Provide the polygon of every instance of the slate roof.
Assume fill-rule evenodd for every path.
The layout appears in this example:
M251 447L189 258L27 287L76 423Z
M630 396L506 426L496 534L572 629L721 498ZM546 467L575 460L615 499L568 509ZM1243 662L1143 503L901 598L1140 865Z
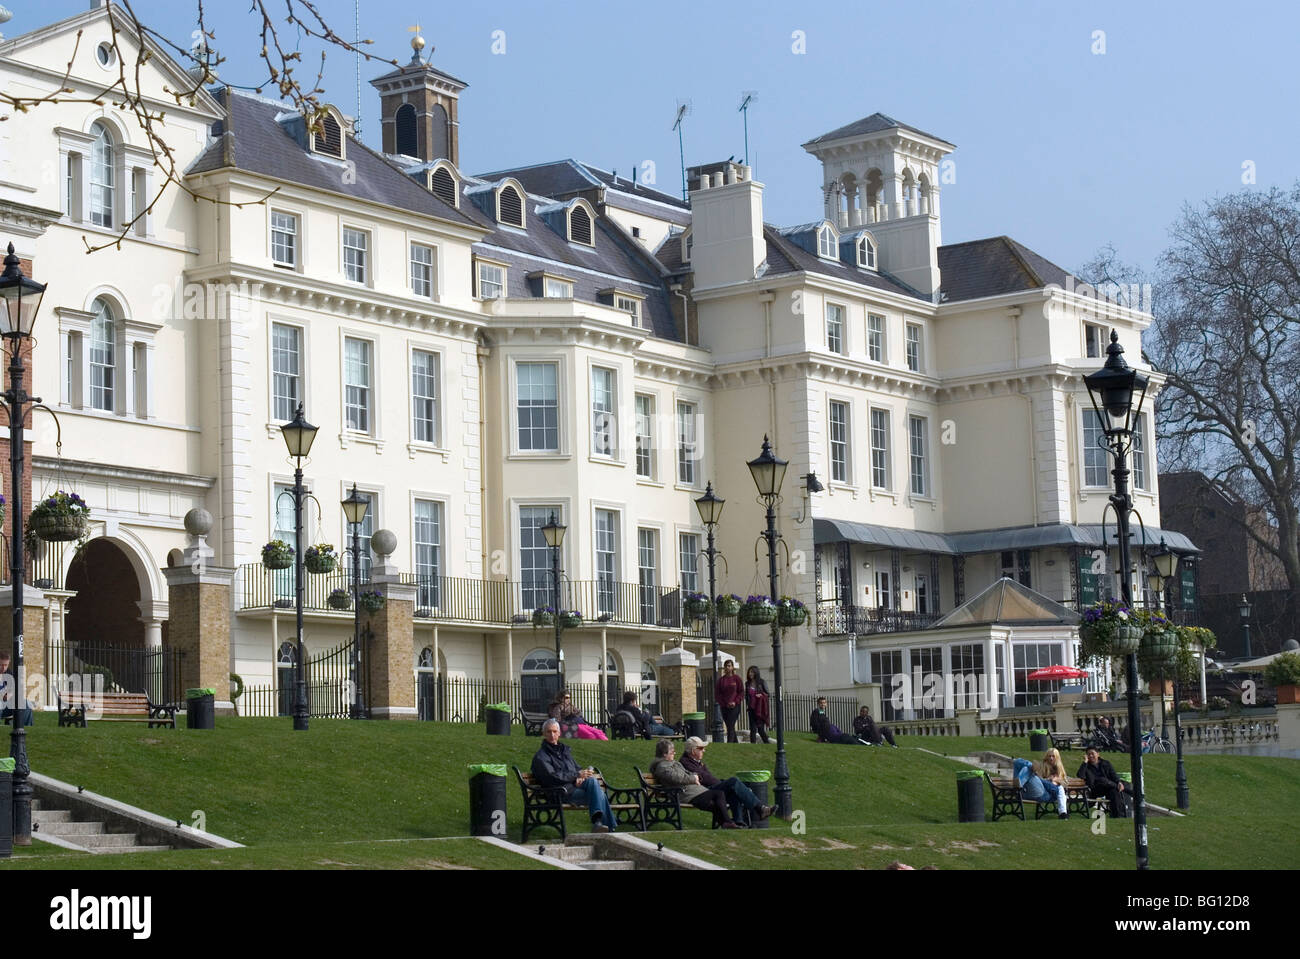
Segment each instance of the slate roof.
M804 144L805 147L830 141L869 134L899 128L909 131L950 146L943 138L935 136L910 125L898 121L887 115L878 112L816 137Z
M767 267L764 276L799 271L831 276L850 282L869 287L929 301L925 296L887 273L867 270L845 263L841 260L831 261L820 257L803 249L787 238L782 231L772 225L764 224L764 235L767 246Z
M639 198L665 204L686 213L690 207L679 198L631 181L628 177L619 176L587 164L569 158L528 166L501 170L479 175L480 179L495 181L508 176L519 180L530 193L551 197L560 197L602 186L618 192L630 199ZM611 196L610 201L617 205L623 205Z
M1064 286L1069 275L1067 271L1006 236L1000 236L939 247L938 254L943 302L953 302L1042 288L1050 283Z
M531 298L536 296L527 277L528 273L543 270L573 281L576 300L599 303L597 291L614 287L646 297L642 305L643 321L649 320L649 329L656 337L680 340L665 286L650 264L641 258L647 254L631 248L636 241L628 239L602 216L595 219L594 248L570 242L537 214L537 208L553 203L550 198L529 193L526 201L526 229L503 226L482 210L466 195L460 209L471 220L491 233L473 246L474 253L508 264L506 297ZM482 188L485 184L468 178L462 186L465 193Z
M371 81L372 84L400 77L405 75L423 72L431 73L445 80L458 85L463 89L467 87L467 83L422 61L418 55L407 63Z
M227 111L227 118L212 125L213 141L186 172L191 174L231 167L292 182L311 188L408 210L465 225L473 221L426 190L386 158L348 135L345 159L355 164L355 175L344 176L345 168L340 161L315 155L303 147L276 117L292 115L289 105L221 87L213 92L218 101Z

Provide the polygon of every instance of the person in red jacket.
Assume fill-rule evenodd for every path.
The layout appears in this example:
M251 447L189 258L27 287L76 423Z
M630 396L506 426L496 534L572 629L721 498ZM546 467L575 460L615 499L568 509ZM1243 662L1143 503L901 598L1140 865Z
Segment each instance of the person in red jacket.
M750 742L754 743L757 737L761 737L764 744L770 743L766 728L769 723L769 692L757 666L751 666L747 672L746 691L750 729Z
M727 742L732 743L739 742L736 730L736 726L745 697L744 684L735 671L735 661L727 660L723 666L723 675L719 676L715 685L716 701L721 709L722 717L727 729Z

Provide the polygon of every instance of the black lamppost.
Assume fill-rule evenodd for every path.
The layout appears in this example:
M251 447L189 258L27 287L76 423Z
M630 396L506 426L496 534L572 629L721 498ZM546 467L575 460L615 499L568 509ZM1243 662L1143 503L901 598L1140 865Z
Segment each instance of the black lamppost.
M293 727L295 731L306 731L309 725L309 711L307 702L303 640L304 603L303 504L306 494L303 484L302 460L308 456L318 428L305 421L304 404L300 401L292 421L280 427L290 456L295 460L295 479L292 491L295 515L295 594L297 654L295 699L293 713Z
M717 551L715 547L715 528L720 520L725 500L716 496L710 481L706 486L706 493L694 501L707 533L707 545L704 552L708 560L709 580L709 622L712 662L713 687L709 694L713 705L713 741L718 744L724 742L724 729L719 705L716 696L717 681L720 672L717 633L717 623L715 569Z
M345 518L351 527L352 583L352 595L354 615L354 640L351 658L351 668L354 696L351 712L352 719L365 719L365 708L362 693L360 655L362 636L361 630L360 587L360 528L366 517L370 503L369 497L359 495L354 482L349 496L342 501Z
M1133 426L1145 399L1149 378L1131 367L1124 361L1117 333L1112 331L1107 361L1101 369L1084 377L1091 401L1104 433L1104 445L1114 458L1113 476L1116 490L1109 498L1116 512L1121 594L1125 607L1133 608L1130 574L1129 515L1133 508L1129 490L1128 454L1133 444ZM1135 651L1127 656L1127 696L1130 761L1133 790L1136 867L1145 871L1149 864L1141 745L1137 655ZM1135 390L1138 394L1136 405L1134 399Z
M552 512L548 523L541 528L546 542L552 551L552 570L554 593L554 614L556 661L557 692L564 687L563 670L563 659L561 642L562 624L560 592L561 579L560 562L560 553L567 527L559 522L555 512Z
M46 287L24 276L19 267L19 261L10 242L0 278L0 299L4 306L0 336L8 340L11 353L9 368L11 386L3 395L9 414L9 425L12 533L11 540L12 616L14 700L10 755L16 764L12 776L13 844L31 846L31 802L33 790L28 781L30 770L27 757L23 713L26 680L24 664L23 617L23 577L24 573L22 479L24 460L23 421L28 404L40 404L40 398L28 395L23 388L24 367L21 354L24 342L31 336L37 313Z
M775 506L780 499L780 491L788 462L776 457L765 434L760 456L746 463L758 488L759 500L766 508L766 529L761 535L766 539L768 548L770 594L774 604L778 598L777 545L780 535L776 529ZM775 714L777 737L777 749L774 774L776 806L781 817L788 818L793 814L792 794L784 742L783 694L780 625L779 617L772 619L771 640L773 652L773 674L775 686Z
M1176 793L1178 809L1188 809L1190 805L1189 792L1184 763L1180 707L1181 699L1181 657L1174 662L1174 709L1176 752ZM1158 597L1163 593L1167 612L1172 612L1172 603L1169 592L1179 565L1179 554L1168 548L1162 538L1159 550L1152 557L1155 568L1148 578ZM1166 737L1162 728L1162 737Z
M1248 659L1252 657L1252 652L1250 636L1250 619L1252 607L1246 595L1243 593L1238 609L1242 622L1244 636L1245 650L1245 657Z

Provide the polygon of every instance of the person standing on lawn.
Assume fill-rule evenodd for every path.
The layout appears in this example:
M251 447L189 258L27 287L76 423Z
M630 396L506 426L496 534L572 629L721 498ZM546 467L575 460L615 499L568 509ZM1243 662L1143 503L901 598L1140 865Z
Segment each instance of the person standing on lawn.
M682 767L689 773L695 774L701 784L711 789L721 789L726 795L733 819L740 821L742 808L748 811L753 818L758 820L767 819L775 811L775 807L761 804L749 787L734 776L722 781L709 770L704 761L704 755L707 743L698 737L689 737L684 744L685 753L681 761Z
M767 727L770 721L770 697L765 683L758 667L752 666L748 669L745 687L751 743L755 742L757 737L761 737L763 743L768 745Z
M543 743L532 760L531 771L536 782L544 787L562 789L566 802L587 801L593 832L614 832L616 824L606 795L598 778L590 767L580 770L567 745L560 742L560 722L553 718L549 718L543 723L542 734Z
M738 743L736 727L740 713L741 705L745 698L744 685L735 671L735 661L729 660L723 664L723 675L719 676L715 684L716 700L721 710L723 720L727 729L727 743Z

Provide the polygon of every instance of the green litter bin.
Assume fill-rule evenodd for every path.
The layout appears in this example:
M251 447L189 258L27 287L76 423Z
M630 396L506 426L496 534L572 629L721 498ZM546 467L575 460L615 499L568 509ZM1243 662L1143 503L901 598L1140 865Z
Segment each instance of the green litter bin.
M686 735L689 737L693 736L703 739L707 739L707 724L704 712L683 713L683 722L686 728Z
M499 703L497 704L486 704L484 709L487 734L509 736L511 732L511 718L512 708L509 703Z
M1031 752L1038 756L1046 752L1052 746L1048 729L1035 729L1029 731L1030 743L1029 747Z
M187 708L187 729L193 729L210 730L215 728L215 690L211 688L192 688L186 690Z
M470 827L472 836L485 836L506 837L506 784L507 766L503 764L472 764L467 767L470 774L469 786L470 800Z
M12 783L12 777L15 767L15 759L7 758L0 758L0 858L8 858L12 855L13 843Z
M771 770L748 770L735 773L735 778L746 785L754 794L761 805L769 805L769 783L772 777ZM759 820L751 818L749 824L750 828L761 829L766 829L770 827L770 821L766 819Z
M961 770L956 773L957 788L958 822L985 822L984 789L984 775L982 770Z

